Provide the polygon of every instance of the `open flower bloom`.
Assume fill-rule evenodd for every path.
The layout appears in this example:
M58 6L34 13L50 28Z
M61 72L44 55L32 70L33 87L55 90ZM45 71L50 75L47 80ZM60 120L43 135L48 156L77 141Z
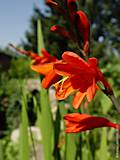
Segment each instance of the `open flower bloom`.
M54 62L55 64L58 60L53 56L48 53L43 47L42 51L41 49L42 55L40 56L37 54L30 51L21 50L21 49L15 47L14 45L10 44L10 46L11 46L17 50L19 52L25 55L26 55L32 59L32 62L31 69L35 71L40 74L44 75L45 76L42 81L42 84L43 88L47 89L48 88L53 84L57 82L60 78L60 76L56 74L54 70L53 69Z
M64 117L66 124L66 130L64 130L68 133L74 133L90 130L95 128L106 127L110 127L115 128L120 130L120 126L114 123L113 123L107 119L102 117L87 115L89 114L70 113L72 114L66 114Z
M62 80L58 82L54 85L56 89L56 95L57 99L61 100L66 98L68 96L74 92L77 92L74 97L73 100L73 107L77 109L80 105L84 98L86 97L88 102L89 102L93 99L96 92L99 88L97 85L98 80L99 81L103 83L104 87L110 90L111 89L108 83L105 79L103 75L98 67L98 63L97 59L93 57L88 59L88 61L83 60L81 57L76 54L72 52L67 51L63 53L62 58L64 60L55 64L54 65L55 72L60 75L66 77Z

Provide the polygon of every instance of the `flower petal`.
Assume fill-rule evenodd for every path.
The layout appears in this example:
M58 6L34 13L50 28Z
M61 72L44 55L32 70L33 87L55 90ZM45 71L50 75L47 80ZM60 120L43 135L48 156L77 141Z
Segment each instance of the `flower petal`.
M75 53L73 52L67 51L65 52L64 52L62 56L63 60L67 62L80 68L88 69L89 65L88 63Z
M47 62L55 62L57 59L48 52L47 52L45 48L42 48L41 51L44 57L44 58L48 58L49 61Z
M94 97L97 89L96 90L96 86L95 79L93 77L93 82L91 86L88 87L86 95L87 95L87 99L89 103Z
M102 117L92 116L87 114L71 113L73 114L68 114L64 116L64 118L66 122L66 132L68 133L72 133L85 131L90 130L95 128L106 127L110 127L115 128L120 130L120 126L115 124L116 123L113 123L107 119Z
M90 30L90 23L87 16L83 11L79 10L78 12L77 10L76 17L75 21L77 21L75 23L77 27L78 31L83 37L84 43L87 41L89 42Z
M96 67L97 67L99 62L98 61L95 57L92 57L88 59L88 62L91 66Z
M53 71L53 63L47 63L45 64L31 65L31 69L43 75L44 75L48 74L52 69Z
M50 86L58 81L59 81L60 77L60 76L56 74L54 70L50 70L48 74L43 78L42 83L42 87L46 89L50 87Z
M85 93L77 92L74 97L73 100L72 104L74 109L78 109L82 102L85 97L86 93L84 92Z
M74 113L70 113L72 114L66 114L64 117L64 119L69 121L70 122L74 122L72 123L77 122L78 122L78 123L88 117L90 117L90 115L86 114Z
M60 26L55 25L53 26L52 26L50 30L53 32L54 32L60 35L61 36L68 38L70 38L70 34L65 28Z
M89 87L90 86L92 85L92 79L94 78L85 74L79 74L81 75L77 74L79 75L75 75L71 77L70 78L71 83L74 89L79 89L79 91L83 93L83 92L87 92L86 91Z
M68 76L71 76L73 74L80 74L78 73L83 72L84 74L84 69L82 68L80 68L76 66L74 66L70 64L65 64L64 62L62 63L63 62L54 64L54 68L57 74Z

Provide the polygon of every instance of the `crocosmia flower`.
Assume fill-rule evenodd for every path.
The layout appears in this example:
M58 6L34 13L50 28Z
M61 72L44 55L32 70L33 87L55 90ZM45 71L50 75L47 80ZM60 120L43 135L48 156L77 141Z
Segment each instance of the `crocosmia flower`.
M79 10L79 12L78 10L75 16L75 23L77 31L78 34L82 36L81 37L83 38L83 50L86 52L90 51L89 50L89 46L90 32L90 23L87 16L83 11Z
M66 130L64 130L68 133L74 133L90 130L96 128L105 127L109 127L114 128L120 130L120 126L114 123L113 123L107 119L103 117L93 116L86 114L72 113L70 114L66 114L64 117L64 118L66 125Z
M65 13L64 9L60 6L60 4L53 0L46 0L46 4L52 8L63 14L65 14Z
M100 88L97 86L97 82L102 82L105 88L110 89L111 89L108 83L105 79L103 75L98 67L98 60L95 58L94 57L90 58L86 61L76 54L72 52L67 51L63 53L62 58L63 59L62 61L55 64L54 63L54 68L57 74L58 74L64 77L63 80L62 80L58 82L54 85L56 89L56 95L57 99L64 99L68 96L73 93L76 93L73 99L73 106L74 108L78 108L85 97L86 97L88 102L89 102L94 98L96 91Z
M53 32L54 32L62 36L67 38L71 38L70 35L70 33L63 27L57 25L53 25L55 26L52 26L50 30Z
M90 41L89 43L90 35L90 23L87 16L83 11L79 10L78 9L77 4L77 0L66 0L66 10L63 9L61 5L60 7L59 1L58 3L53 0L47 0L46 3L50 6L51 6L56 9L60 11L61 14L64 18L66 22L66 19L69 23L70 24L68 28L68 25L67 28L65 27L60 26L56 25L52 26L50 30L60 35L61 36L65 37L71 40L80 46L83 51L87 53L90 51L90 45L89 47ZM80 43L82 44L79 44Z
M76 0L67 0L67 7L70 20L73 25L74 23L74 21L75 15L77 11L77 5Z
M48 53L44 48L41 51L42 55L40 56L37 54L30 51L21 50L21 49L15 47L14 45L10 44L10 46L11 46L16 49L16 50L22 54L23 54L31 58L32 60L31 69L44 76L43 80L42 81L42 87L46 89L50 87L53 84L57 82L60 78L61 77L57 74L56 73L53 69L54 62L55 64L58 61L57 58L56 58Z

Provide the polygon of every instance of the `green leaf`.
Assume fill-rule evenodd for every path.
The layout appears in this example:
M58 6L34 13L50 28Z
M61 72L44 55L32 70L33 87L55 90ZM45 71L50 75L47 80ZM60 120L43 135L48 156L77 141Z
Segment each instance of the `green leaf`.
M52 158L53 151L54 139L53 141L54 136L53 127L53 123L51 111L49 103L48 95L47 90L46 90L42 88L41 87L40 98L40 109L39 106L37 106L35 98L34 101L34 106L37 114L37 118L36 125L39 127L42 134L42 140L44 155L45 160L51 160Z
M60 101L58 106L60 111L61 118L63 119L63 117L66 113L67 115L68 110L65 108L65 102L64 101Z
M66 132L65 137L65 160L74 160L76 156L77 147L76 142L76 136L78 135L74 134L67 134ZM60 113L62 120L63 118L63 116L68 113L68 111L65 107L65 102L63 101L62 100L59 104Z
M26 95L24 93L22 100L22 106L21 117L20 132L19 144L20 156L20 160L29 160L29 146L28 131L28 120L27 113L26 109L27 103Z
M82 160L93 160L92 153L92 147L90 143L90 132L85 132L81 133L82 135L82 143L81 141L82 145L81 143L82 153ZM85 143L86 144L83 143L84 141Z
M52 159L53 147L54 142L53 141L53 135L54 137L53 132L54 134L53 130L53 126L52 115L49 103L48 95L47 90L46 90L41 87L40 94L40 104L41 110L37 110L37 115L38 120L37 120L42 133L42 141L43 145L44 155L45 160L50 160ZM37 22L37 33L38 49L38 53L40 54L42 48L44 48L44 43L42 33L41 22L39 19Z
M56 118L54 122L54 152L53 152L55 160L61 160L60 149L61 148L57 147L59 143L60 129L61 116L60 115L59 106L57 109Z
M3 151L3 144L1 139L0 142L0 160L4 160L4 157L3 154L4 156Z
M101 97L101 104L103 112L103 114L108 114L106 113L110 110L111 104L111 102L109 98L104 94L102 94Z
M42 32L42 28L40 19L38 19L37 22L37 41L38 49L38 53L41 54L41 49L44 48L44 44Z
M76 134L66 134L66 142L65 155L65 160L75 160L77 148L76 141Z
M40 106L37 105L37 101L35 97L33 97L33 104L34 108L37 118L36 122L36 126L40 128L41 131L42 116L41 118L41 115Z
M67 134L66 132L65 137L65 160L74 160L76 158L77 150L77 140L78 134ZM63 116L68 113L68 109L65 108L65 103L66 102L62 101L60 102L59 103L59 108L61 117L63 120ZM71 99L69 99L69 102L71 102Z
M101 141L100 145L100 149L96 152L96 156L98 157L99 160L103 159L101 160L110 160L110 155L108 151L107 137L107 128L102 128Z
M54 137L53 133L54 135L53 128L53 124L51 111L49 103L48 95L47 90L46 90L42 88L41 91L40 97L41 111L41 117L42 121L41 125L41 129L43 141L42 140L43 144L44 152L45 160L50 160L52 159L53 147L53 135Z

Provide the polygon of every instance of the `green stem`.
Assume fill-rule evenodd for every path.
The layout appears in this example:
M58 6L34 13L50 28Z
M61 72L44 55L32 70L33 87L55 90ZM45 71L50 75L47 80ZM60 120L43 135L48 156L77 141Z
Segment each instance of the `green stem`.
M108 96L112 102L113 104L116 108L119 114L120 112L120 105L117 99L113 93L112 95L108 95Z
M76 42L76 46L77 46L79 50L82 54L86 61L88 61L88 57L86 53L85 54L84 50L82 50L79 44L79 43Z

